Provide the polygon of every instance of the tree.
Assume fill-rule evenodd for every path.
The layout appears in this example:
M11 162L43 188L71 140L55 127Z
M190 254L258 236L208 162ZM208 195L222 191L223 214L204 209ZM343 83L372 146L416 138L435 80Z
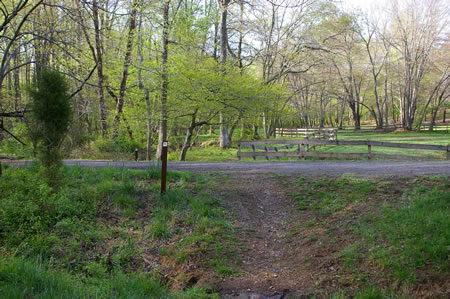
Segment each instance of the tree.
M227 62L228 44L228 39L227 20L229 5L232 0L219 0L220 14L220 61L223 65ZM219 139L221 148L228 148L230 145L230 141L228 127L228 122L224 115L225 114L221 111L219 115L220 117L220 134Z
M94 27L94 37L95 43L93 44L83 17L80 5L80 1L76 0L77 9L79 16L80 24L86 40L91 51L92 56L97 66L97 93L99 105L100 117L100 133L103 138L107 133L106 106L105 102L104 89L105 80L104 69L103 56L101 34L100 22L99 17L99 9L98 0L93 0L92 5L92 16Z
M4 18L0 25L0 60L0 117L6 116L23 117L23 111L14 111L14 113L6 112L3 111L2 90L4 83L4 81L11 72L16 71L20 68L29 65L33 63L33 61L18 62L13 68L10 63L20 55L20 52L34 41L43 37L31 34L26 30L24 29L31 15L43 4L43 0L36 1L36 2L25 0L16 2L9 1L4 4L2 0L2 7L1 11Z
M32 138L37 141L38 157L45 169L45 173L52 184L56 184L58 179L58 172L61 165L61 154L60 149L70 125L72 117L72 110L68 85L63 75L57 71L47 70L43 70L37 74L34 85L30 88L29 93L32 100L31 105L31 122L30 131Z
M401 58L401 64L398 65L398 71L401 72L400 95L400 105L402 126L407 130L412 130L414 125L415 118L422 87L422 81L426 73L430 62L430 58L438 43L442 32L448 25L449 8L445 1L439 0L432 0L422 1L412 0L404 1L392 0L391 13L392 21L391 43L396 52Z
M161 69L160 98L160 121L157 152L156 155L157 159L161 158L163 142L167 141L167 133L168 129L167 124L167 103L169 83L168 71L167 69L169 49L169 8L170 0L162 0L163 21L163 25L161 43L162 52L161 55Z

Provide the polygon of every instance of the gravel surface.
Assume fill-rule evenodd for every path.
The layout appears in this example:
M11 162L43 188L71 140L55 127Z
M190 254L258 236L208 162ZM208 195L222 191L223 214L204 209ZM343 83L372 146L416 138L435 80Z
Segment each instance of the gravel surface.
M325 174L336 175L347 173L364 176L412 176L435 175L450 175L450 161L414 162L382 161L288 161L284 162L169 162L168 165L169 170L189 171L198 172L235 172L251 174L266 173L291 174L302 174L321 175ZM158 162L122 162L100 161L74 160L65 160L64 165L79 165L87 167L122 167L138 169L144 169L157 166ZM8 164L15 164L22 165L30 161L9 161Z

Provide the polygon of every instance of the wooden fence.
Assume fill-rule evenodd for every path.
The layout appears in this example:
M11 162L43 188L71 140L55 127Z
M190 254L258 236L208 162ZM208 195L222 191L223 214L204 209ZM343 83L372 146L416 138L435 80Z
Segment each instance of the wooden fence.
M450 130L450 123L443 123L439 124L435 124L433 127L433 131L445 132L449 132ZM424 123L420 125L419 130L422 131L429 131L430 124L426 123Z
M404 160L426 160L426 157L401 155L381 154L376 154L372 153L372 147L376 146L383 147L429 150L442 151L446 152L445 156L448 161L450 149L449 146L440 145L418 144L395 143L375 141L349 141L306 139L300 140L272 140L250 141L246 141L238 143L238 151L237 155L239 159L244 158L252 158L254 159L262 157L267 159L285 157L294 157L303 158L308 157L331 158L343 158L356 159L365 158L370 159L374 158ZM349 146L367 146L367 153L345 153L323 152L312 152L310 146L316 146L318 145ZM243 147L252 148L253 152L241 152ZM267 147L266 144L284 144L280 147ZM297 147L295 151L278 151L281 149L288 149ZM275 153L270 151L275 149ZM261 149L265 151L256 151Z
M259 141L254 141L242 142L238 143L238 155L239 159L241 158L240 153L242 153L241 148L249 148L253 150L252 154L253 153L257 153L253 156L254 161L258 158L264 158L268 160L271 158L279 159L282 154L283 156L285 152L279 152L282 150L288 150L296 147L296 152L298 153L303 151L309 152L316 149L321 144L313 144L306 142L309 141L331 141L336 140L336 130L320 130L322 131L317 131L308 135L302 140L307 141L303 144L299 144L295 143L288 144L281 146L267 146L267 144L282 144L284 143L277 140L269 142L269 140ZM271 155L274 153L281 153L279 156L275 155ZM259 155L259 153L267 153L267 155ZM258 152L255 150L262 150L265 152ZM259 144L264 144L264 146L258 145Z
M306 136L312 133L317 132L330 130L343 131L350 131L362 133L390 132L394 131L402 128L395 125L386 126L381 129L377 129L375 125L361 125L359 130L356 130L354 126L345 126L340 128L336 127L310 128L275 128L275 137L299 137ZM440 123L433 126L433 131L450 132L450 123ZM424 131L428 130L430 125L425 123L419 127L419 131Z
M370 125L362 125L358 131L353 127L340 127L342 128L334 127L312 128L276 128L275 131L277 137L300 137L309 135L313 133L334 130L336 131L341 130L352 130L355 132L391 132L397 129L398 127L393 125L386 127L382 129L376 129L376 126Z

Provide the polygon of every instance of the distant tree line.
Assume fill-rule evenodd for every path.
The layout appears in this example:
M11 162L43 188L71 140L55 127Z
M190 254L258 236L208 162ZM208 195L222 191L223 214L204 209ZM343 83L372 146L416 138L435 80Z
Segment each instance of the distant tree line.
M220 147L228 148L239 127L242 138L257 138L261 127L265 138L274 135L276 127L290 127L343 126L350 123L357 129L364 122L373 122L379 129L394 124L409 130L417 129L427 116L431 126L438 122L439 112L449 108L450 60L449 3L443 0L392 0L382 9L372 11L370 15L341 9L337 1L325 0L160 0L154 1L84 0L4 0L0 6L3 19L0 24L0 126L6 135L26 140L27 116L31 102L26 91L34 76L42 69L53 69L65 75L69 82L73 111L72 124L65 147L74 148L94 142L127 142L145 147L147 160L159 155L163 141L183 134L180 159L184 160L197 135L218 131Z

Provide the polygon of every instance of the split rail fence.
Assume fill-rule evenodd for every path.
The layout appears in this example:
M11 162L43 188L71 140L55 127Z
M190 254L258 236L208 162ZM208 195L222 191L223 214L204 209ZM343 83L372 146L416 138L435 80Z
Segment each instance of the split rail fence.
M363 133L391 132L395 131L395 130L400 128L399 126L393 125L388 126L381 129L377 129L376 126L370 125L361 125L359 130L355 130L355 128L347 126L339 128L335 127L311 128L275 128L275 137L300 137L305 136L322 131L334 130L339 131L343 131ZM450 123L443 123L441 124L435 124L433 127L433 131L446 132L450 132ZM430 124L424 124L420 125L419 131L428 131Z
M408 149L415 149L441 151L445 152L445 159L449 160L450 147L442 145L416 144L396 143L376 141L340 141L336 139L334 134L334 137L312 138L310 137L299 140L273 140L245 141L238 143L238 151L237 155L239 159L244 158L252 158L255 160L258 158L265 158L268 160L271 158L279 159L283 157L295 157L299 158L312 157L326 158L369 159L384 159L407 160L428 160L428 157L418 156L383 154L372 153L372 147L384 147ZM367 146L367 153L348 153L326 152L320 152L312 151L317 146L326 146L324 145L339 146ZM249 148L253 150L249 152L241 151L244 148ZM266 146L268 145L283 145L281 146ZM288 151L294 147L294 150ZM280 151L285 149L286 151Z
M287 140L277 140L249 141L245 141L238 143L238 159L249 154L248 152L242 152L241 148L249 148L253 150L251 153L256 153L252 156L255 161L258 158L264 158L268 160L272 158L280 159L280 157L285 157L286 153L293 153L310 152L316 149L316 148L322 144L314 143L308 143L308 141L331 141L336 140L337 136L336 130L320 130L308 135L303 139L299 141L305 141L303 144L299 143L283 143ZM281 146L268 146L272 144L286 144ZM289 150L294 148L294 152L286 152L281 150ZM257 152L257 150L262 150L265 152ZM267 155L260 155L263 153L267 153ZM280 155L272 155L277 153L280 153ZM298 141L300 140L288 140L291 141Z

